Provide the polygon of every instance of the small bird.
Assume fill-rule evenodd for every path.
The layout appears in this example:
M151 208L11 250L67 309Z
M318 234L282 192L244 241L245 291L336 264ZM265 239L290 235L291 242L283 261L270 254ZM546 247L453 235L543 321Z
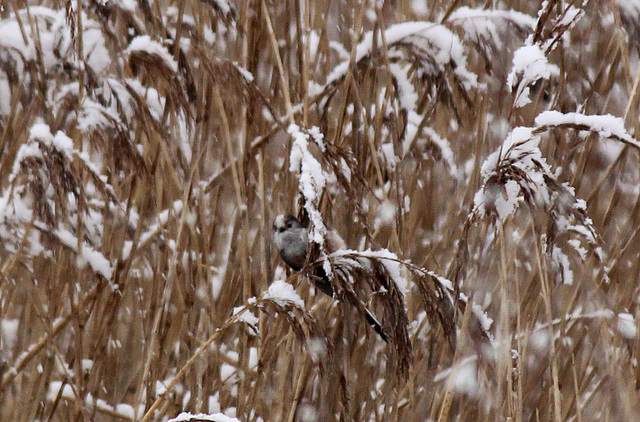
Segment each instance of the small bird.
M309 239L308 228L302 224L299 220L291 215L280 214L276 217L273 224L274 238L274 242L283 261L294 270L299 271L303 268L307 260ZM333 297L333 288L323 266L318 266L315 271L315 277L311 277L317 288L328 296ZM346 244L339 234L334 230L329 230L325 239L328 252L331 253L341 249L346 249ZM387 336L384 332L381 325L370 311L365 307L367 321L385 342L389 342Z

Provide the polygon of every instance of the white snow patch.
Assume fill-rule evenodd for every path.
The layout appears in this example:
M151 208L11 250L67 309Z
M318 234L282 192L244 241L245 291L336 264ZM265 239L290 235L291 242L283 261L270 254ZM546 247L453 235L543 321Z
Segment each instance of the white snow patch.
M457 393L466 394L470 396L474 396L477 394L478 386L476 363L471 361L467 362L464 362L456 366L450 376L449 380Z
M304 302L296 292L291 285L282 280L275 280L269 287L263 297L265 299L270 299L281 305L285 306L289 304L292 304L299 308L304 308Z
M513 61L513 67L507 79L509 89L516 89L514 101L514 105L517 109L531 102L529 97L530 91L529 86L537 81L541 79L549 79L553 76L559 75L559 68L555 65L549 63L547 57L538 45L525 45L514 52Z
M223 413L205 414L203 413L193 414L189 412L182 412L177 416L167 421L168 422L176 422L199 421L224 422L240 422L239 419L222 414Z
M620 334L625 338L629 340L635 339L637 334L637 327L636 322L633 315L626 313L619 313L617 323L617 329Z
M0 349L2 352L0 355L5 358L9 358L17 341L17 334L19 326L19 319L0 319L0 343L2 346Z
M629 134L625 128L623 119L610 115L586 115L579 113L563 113L553 110L540 113L535 119L535 124L540 127L545 126L557 126L565 124L571 124L588 126L593 131L597 133L604 138L615 137L620 139L624 142L632 145L640 149L640 143Z
M150 35L141 35L134 38L126 51L127 53L138 52L143 52L160 57L173 72L177 72L178 68L178 64L177 63L167 49L167 48L158 42L151 39Z

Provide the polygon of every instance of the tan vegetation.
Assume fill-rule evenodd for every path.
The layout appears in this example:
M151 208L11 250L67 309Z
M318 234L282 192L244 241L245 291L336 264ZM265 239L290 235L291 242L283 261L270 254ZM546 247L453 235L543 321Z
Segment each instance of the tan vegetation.
M640 2L636 0L588 1L438 1L142 0L3 2L0 34L0 421L167 420L181 413L224 413L244 421L633 421L640 415L639 321L640 275L640 145L634 136L638 128ZM285 269L272 244L271 221L279 213L291 213L310 223L315 235L312 258L299 274ZM331 268L335 300L317 293L308 279L321 264ZM351 250L326 255L322 239L324 223L338 230ZM390 339L385 344L362 317L366 305L373 310ZM301 301L280 280L293 285Z

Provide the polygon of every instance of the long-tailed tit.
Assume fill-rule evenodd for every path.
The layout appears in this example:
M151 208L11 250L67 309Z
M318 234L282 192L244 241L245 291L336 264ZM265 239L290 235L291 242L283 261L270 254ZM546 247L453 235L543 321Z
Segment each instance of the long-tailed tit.
M309 239L308 228L302 224L299 220L291 215L280 214L276 217L273 224L274 236L274 242L283 261L295 271L300 271L304 266L307 260ZM316 287L328 296L333 297L333 289L330 281L322 266L316 267L315 277L311 277ZM329 230L325 239L328 252L332 253L340 249L346 249L345 242L335 230ZM389 341L380 324L372 313L365 307L367 321L375 330L385 342Z

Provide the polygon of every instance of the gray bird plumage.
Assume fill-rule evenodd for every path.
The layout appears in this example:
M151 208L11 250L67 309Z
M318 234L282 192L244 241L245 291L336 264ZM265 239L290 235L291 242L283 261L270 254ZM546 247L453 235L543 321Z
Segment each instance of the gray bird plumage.
M280 214L276 217L273 224L274 238L274 242L283 261L295 271L300 271L304 266L307 259L309 238L308 233L308 228L302 224L299 220L291 215ZM333 290L331 283L322 266L318 266L315 271L315 276L311 277L316 287L328 296L333 297ZM335 252L340 249L346 249L345 243L338 233L334 230L330 230L327 234L326 239L327 248L329 253ZM366 318L369 323L385 342L389 341L380 324L372 313L363 305L366 312Z
M274 241L280 255L284 262L296 271L300 271L306 262L308 242L308 229L302 225L298 219L290 215L280 215L275 218L273 225L274 235Z

